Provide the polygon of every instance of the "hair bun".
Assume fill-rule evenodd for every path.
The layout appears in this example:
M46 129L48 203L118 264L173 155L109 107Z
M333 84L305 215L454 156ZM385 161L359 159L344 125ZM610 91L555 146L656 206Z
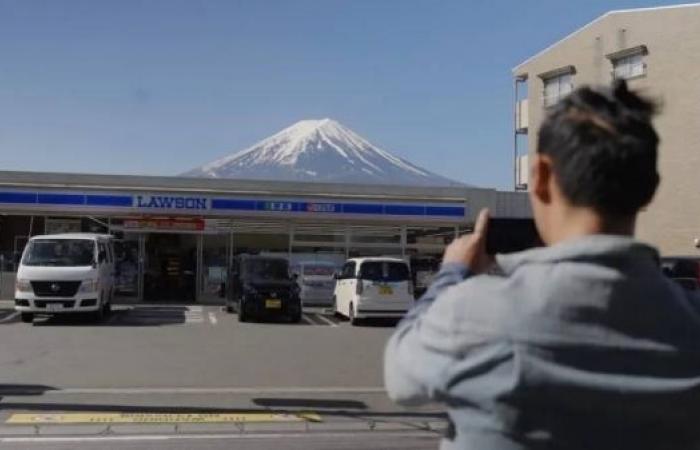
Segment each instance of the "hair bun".
M627 96L629 92L626 80L622 79L618 79L613 82L613 93L616 98L623 98Z
M654 115L657 109L657 106L654 102L639 96L634 92L628 89L627 81L623 79L613 81L612 94L615 100L619 103L632 114L641 115L647 119Z

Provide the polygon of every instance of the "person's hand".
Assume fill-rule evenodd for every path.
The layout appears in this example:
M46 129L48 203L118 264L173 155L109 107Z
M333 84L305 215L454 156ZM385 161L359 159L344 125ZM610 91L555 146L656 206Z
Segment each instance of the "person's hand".
M473 233L459 237L449 244L445 250L443 258L443 263L460 263L466 265L470 272L478 274L484 272L490 268L493 263L493 257L486 253L486 238L488 230L489 214L487 209L482 209L480 212L476 221Z

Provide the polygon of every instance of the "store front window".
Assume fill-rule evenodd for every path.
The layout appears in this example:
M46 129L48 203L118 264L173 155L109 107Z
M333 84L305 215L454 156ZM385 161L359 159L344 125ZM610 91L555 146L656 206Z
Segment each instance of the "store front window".
M197 300L196 283L197 257L197 234L187 234L152 233L146 236L145 244L144 275L144 300L148 302L193 302Z
M349 257L387 256L405 259L411 263L413 280L418 293L427 285L439 266L441 252L460 230L452 226L351 225L340 223L323 223L244 221L225 219L212 220L159 217L155 218L132 218L84 219L96 224L107 223L115 236L116 270L116 296L119 301L136 302L195 303L218 304L224 301L231 261L237 254L259 254L288 258L292 272L299 272L303 267L315 264L336 272ZM64 226L69 222L49 220L49 227ZM194 229L185 231L177 229L186 226Z
M407 227L406 232L406 253L410 262L414 288L414 293L418 298L425 292L433 280L439 269L444 248L459 234L460 230L454 226L423 226L421 227Z
M205 303L222 303L225 292L225 285L230 264L231 256L231 234L201 235L202 249L199 292L200 292L199 301Z
M384 256L402 258L405 256L402 241L402 228L398 226L353 226L348 229L349 237L349 257Z
M291 238L291 246L290 263L294 272L300 274L305 266L312 267L313 264L328 264L336 270L341 267L347 257L346 238L346 227L341 225L301 224L296 224L292 227Z
M13 298L14 294L15 276L20 259L25 246L30 236L43 233L44 225L44 218L37 216L14 216L6 215L0 217L0 298L5 299Z
M142 298L141 271L141 248L143 241L143 236L135 234L127 234L125 235L116 236L114 243L115 255L115 299L123 301L136 301Z

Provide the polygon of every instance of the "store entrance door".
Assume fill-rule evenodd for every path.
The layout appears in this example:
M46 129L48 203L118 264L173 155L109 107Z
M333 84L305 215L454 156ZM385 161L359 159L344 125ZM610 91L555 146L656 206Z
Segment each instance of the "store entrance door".
M142 269L142 258L143 236L138 234L128 233L121 238L117 238L114 242L115 256L115 299L117 303L135 303L141 301L143 296L141 279Z
M191 303L196 301L197 238L194 234L151 233L146 236L144 270L144 302Z

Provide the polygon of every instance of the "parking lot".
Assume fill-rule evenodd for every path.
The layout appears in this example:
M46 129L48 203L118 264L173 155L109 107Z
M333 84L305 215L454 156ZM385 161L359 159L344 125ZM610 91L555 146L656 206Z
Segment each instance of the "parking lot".
M142 305L119 305L114 307L109 317L97 324L86 317L70 316L39 317L33 322L33 326L87 326L117 326L115 327L172 325L183 324L202 324L216 326L221 319L225 321L231 318L236 318L236 315L223 312L223 308L211 306L193 305L142 304ZM293 325L310 326L325 326L338 327L343 321L328 308L319 307L305 308L300 324ZM9 324L19 321L19 316L8 307L0 310L0 324L4 323ZM395 322L377 320L366 325L385 326L390 326ZM282 321L269 320L263 323L269 323L282 324Z
M408 410L393 405L382 389L382 352L396 321L371 321L356 327L336 317L326 308L306 308L301 323L281 321L239 323L236 314L227 314L221 306L160 304L116 305L112 314L99 324L82 317L37 317L33 324L22 323L6 301L0 312L0 437L34 435L41 424L41 435L101 433L105 430L95 425L62 423L36 424L31 427L10 422L16 414L34 414L32 421L58 421L52 414L77 414L89 421L101 414L154 414L156 422L164 414L206 414L210 424L115 424L109 430L114 433L154 430L168 434L194 426L196 431L226 430L227 423L217 423L220 414L309 411L321 415L320 431L351 429L374 430L375 423L392 424L410 431L405 424L441 423L441 413L431 408ZM256 431L288 431L296 424L248 424ZM309 424L304 424L304 431L313 430ZM407 449L413 441L403 441Z
M0 355L0 382L23 380L31 384L47 384L63 386L91 385L127 386L180 385L257 386L261 384L278 386L303 385L344 386L348 385L381 386L381 357L384 345L396 321L374 321L355 327L333 315L330 310L323 308L306 308L300 323L289 323L283 320L243 323L238 322L236 314L227 313L221 306L165 304L116 305L111 315L102 321L93 323L88 317L70 316L36 317L33 324L22 323L7 303L0 311L0 340L6 344ZM142 367L139 371L130 370L134 367Z

